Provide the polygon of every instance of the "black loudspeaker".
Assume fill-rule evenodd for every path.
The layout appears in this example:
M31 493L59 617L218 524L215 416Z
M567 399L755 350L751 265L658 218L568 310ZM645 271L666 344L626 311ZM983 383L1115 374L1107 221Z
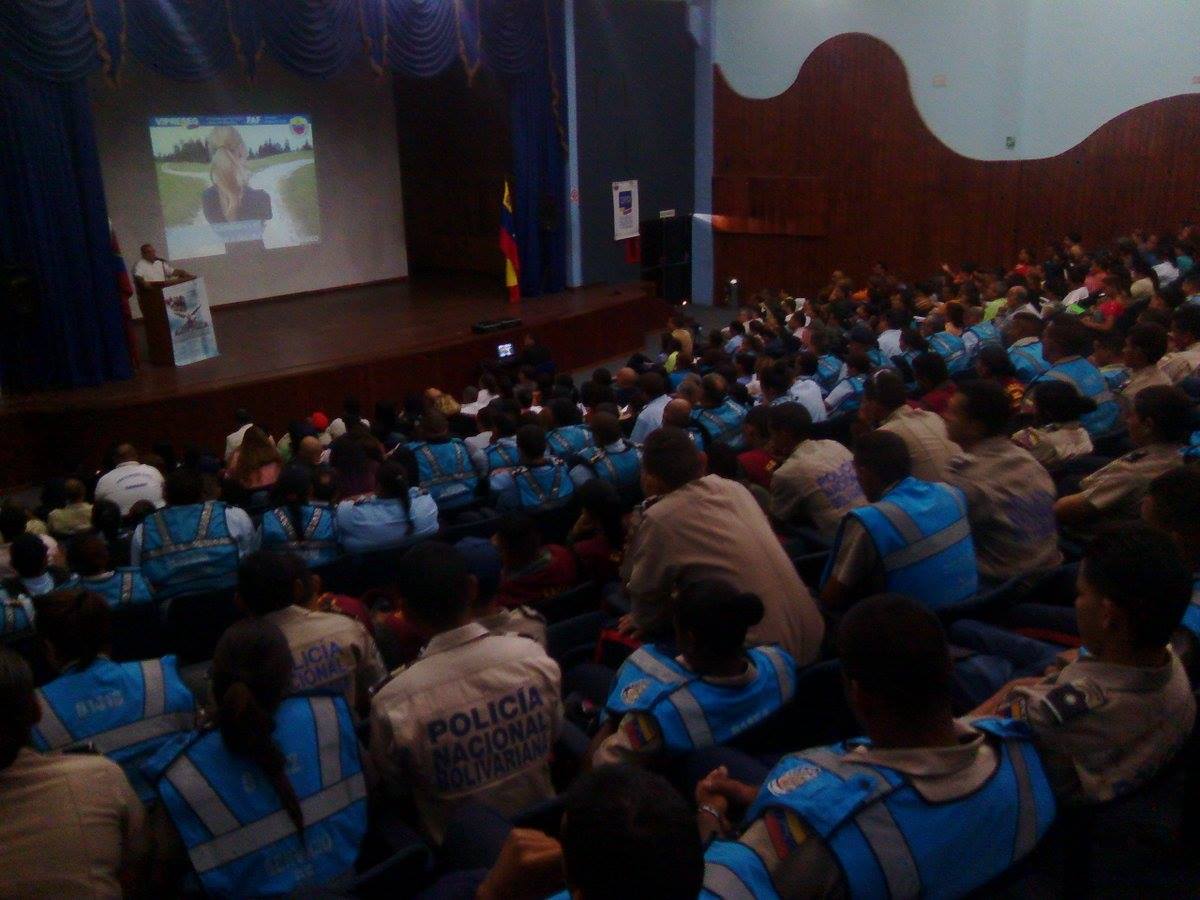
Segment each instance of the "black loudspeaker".
M642 245L642 279L657 282L660 297L670 302L674 302L691 297L691 217L689 213L664 219L658 218L645 220L641 223Z

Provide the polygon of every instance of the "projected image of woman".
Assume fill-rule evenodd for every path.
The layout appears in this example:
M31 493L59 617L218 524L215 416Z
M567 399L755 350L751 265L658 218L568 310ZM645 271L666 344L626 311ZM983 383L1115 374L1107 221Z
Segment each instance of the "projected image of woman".
M249 151L239 131L235 127L222 125L213 128L207 137L206 144L210 158L210 177L212 184L203 191L202 204L205 217L208 222L225 242L261 241L264 221L272 217L271 197L266 191L248 187L251 173L248 165Z

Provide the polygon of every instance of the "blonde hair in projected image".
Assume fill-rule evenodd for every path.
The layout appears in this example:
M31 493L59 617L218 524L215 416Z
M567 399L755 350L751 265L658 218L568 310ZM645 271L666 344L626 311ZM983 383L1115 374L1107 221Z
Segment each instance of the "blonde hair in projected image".
M208 135L206 143L210 156L210 179L217 188L222 210L227 221L234 221L245 189L249 181L250 173L246 163L249 154L245 143L237 129L230 126L216 126Z

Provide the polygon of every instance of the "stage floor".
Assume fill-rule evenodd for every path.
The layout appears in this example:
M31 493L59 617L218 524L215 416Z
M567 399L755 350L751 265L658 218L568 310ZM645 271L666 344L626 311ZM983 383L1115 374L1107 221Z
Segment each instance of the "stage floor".
M213 308L220 357L179 368L144 365L133 378L96 387L7 396L0 400L0 425L7 435L0 448L0 487L9 488L96 465L109 442L127 440L144 447L159 440L214 446L232 427L232 411L241 405L278 435L289 421L320 408L335 416L345 395L358 396L367 414L378 400L401 401L406 393L434 385L458 395L483 361L494 357L497 343L518 341L531 331L549 348L561 371L582 368L643 347L646 331L664 327L666 307L644 284L590 287L510 304L492 279L470 274L446 273L388 283ZM522 327L486 335L475 335L469 328L477 321L506 317L522 318ZM144 336L139 322L137 329L145 361Z

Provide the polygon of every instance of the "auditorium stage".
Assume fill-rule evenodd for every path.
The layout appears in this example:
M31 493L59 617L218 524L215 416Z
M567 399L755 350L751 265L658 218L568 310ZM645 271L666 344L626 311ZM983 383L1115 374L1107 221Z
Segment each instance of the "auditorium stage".
M401 401L406 393L436 386L458 395L483 361L494 358L498 342L517 343L530 331L550 350L561 371L582 368L643 347L647 331L665 326L666 307L647 284L590 287L510 304L492 278L458 273L416 277L410 280L214 307L214 323L221 356L181 368L144 366L132 379L97 387L6 396L0 400L0 488L20 487L83 467L95 468L109 443L126 439L144 448L159 440L171 440L178 449L189 443L219 449L223 436L233 429L233 410L244 406L277 436L291 420L321 408L334 418L347 394L359 397L367 415L377 400ZM523 319L521 328L478 336L469 329L477 321L509 316ZM138 336L145 361L144 336L138 323Z

